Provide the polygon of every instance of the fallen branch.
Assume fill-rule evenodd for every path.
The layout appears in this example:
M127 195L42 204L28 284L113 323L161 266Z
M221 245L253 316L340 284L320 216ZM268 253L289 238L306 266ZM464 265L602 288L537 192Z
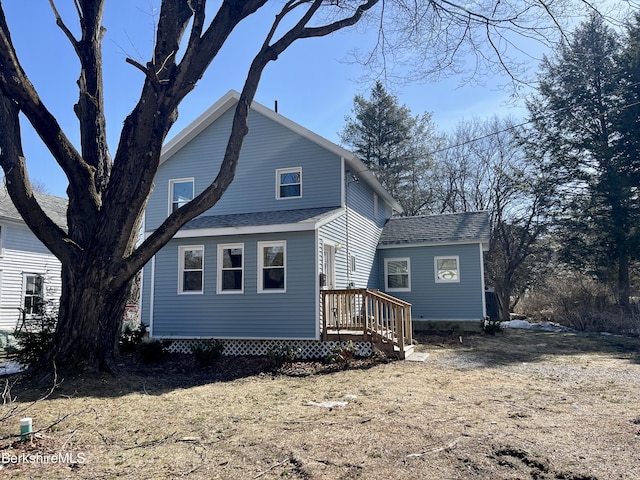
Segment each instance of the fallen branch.
M279 466L286 464L289 460L290 459L286 459L274 465L273 465L266 470L253 477L254 480L261 477L275 468L276 468Z
M436 448L418 453L414 453L406 455L405 458L415 458L430 454L438 453L453 448L458 442L459 438L455 439L445 446Z

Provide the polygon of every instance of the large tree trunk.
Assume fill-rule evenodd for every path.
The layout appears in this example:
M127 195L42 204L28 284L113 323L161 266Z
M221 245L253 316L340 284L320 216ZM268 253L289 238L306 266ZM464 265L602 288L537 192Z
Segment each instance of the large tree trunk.
M130 281L119 288L114 289L112 280L107 273L108 269L98 263L63 265L62 272L62 293L57 327L51 348L40 367L50 368L54 362L56 367L64 371L76 369L93 371L102 370L112 372L116 370L115 356L124 311L129 291Z

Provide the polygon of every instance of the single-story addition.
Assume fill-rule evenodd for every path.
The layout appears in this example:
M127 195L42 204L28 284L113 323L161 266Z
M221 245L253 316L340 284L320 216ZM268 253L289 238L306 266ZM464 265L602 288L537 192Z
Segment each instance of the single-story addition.
M304 357L325 356L334 341L359 340L363 354L374 344L385 351L404 357L412 351L412 319L479 322L484 317L482 251L488 236L487 212L432 217L396 218L403 210L356 155L255 102L248 116L249 132L244 142L235 179L216 205L184 226L145 266L142 284L141 320L149 325L151 337L174 340L173 349L185 352L204 339L224 340L226 354L265 354L269 348L285 343L302 348ZM230 91L165 146L145 215L145 235L152 233L173 210L190 201L216 177L225 149L238 92Z
M57 258L42 244L25 224L10 198L3 184L0 188L0 346L6 345L7 340L19 324L24 315L40 314L46 306L57 310L61 292L61 265ZM36 193L38 201L50 218L62 227L66 227L66 213L67 203L66 199L48 195Z

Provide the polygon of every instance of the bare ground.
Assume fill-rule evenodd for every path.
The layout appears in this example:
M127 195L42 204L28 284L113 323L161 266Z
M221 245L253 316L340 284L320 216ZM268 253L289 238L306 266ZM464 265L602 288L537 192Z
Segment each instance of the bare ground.
M346 370L311 362L297 363L272 374L262 360L243 358L227 359L214 367L199 370L192 361L174 357L154 365L124 365L121 376L65 378L47 399L39 400L44 393L23 383L11 386L12 401L0 406L0 474L3 478L90 479L130 478L311 479L640 479L640 340L636 338L523 331L511 331L494 336L437 337L423 336L417 348L430 354L424 363L359 361ZM16 439L19 417L32 416L35 430L41 429L32 442ZM324 402L348 402L328 409Z

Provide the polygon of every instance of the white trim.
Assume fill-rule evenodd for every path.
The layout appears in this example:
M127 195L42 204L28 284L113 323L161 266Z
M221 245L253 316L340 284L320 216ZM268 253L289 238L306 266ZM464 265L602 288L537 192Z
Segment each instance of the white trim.
M318 230L316 230L315 233L315 291L318 293L315 296L315 335L316 339L320 339L321 332L320 321L321 321L320 314L320 307L321 309L320 300L321 296L320 291L320 243L323 244L322 248L324 248L324 242L320 239Z
M395 257L391 258L384 258L384 272L385 292L407 292L411 291L411 272L410 257ZM397 288L389 287L388 282L388 263L392 261L405 261L407 264L407 269L408 287Z
M435 283L460 283L461 272L459 256L457 255L444 255L440 256L434 256L434 275ZM438 278L438 260L450 260L455 258L456 264L457 275L455 279L442 279Z
M173 193L174 185L178 183L186 183L191 182L192 187L192 191L191 200L193 200L195 193L195 177L186 177L184 178L177 178L169 179L168 188L168 216L173 212Z
M482 248L484 243L477 240L469 240L465 241L445 241L435 242L413 243L405 243L377 245L377 249L391 249L408 248L431 247L441 246L458 245L469 245L480 244Z
M244 293L245 269L245 254L244 243L233 243L229 244L217 244L217 282L216 293L224 295L235 294L240 294ZM242 275L241 278L241 289L222 290L222 285L223 261L224 263L223 249L241 249L242 254L240 270ZM236 267L230 270L238 270Z
M275 173L276 177L275 188L275 196L276 200L287 200L298 199L302 198L302 167L292 167L288 168L282 168L276 169ZM284 196L284 197L280 195L280 187L284 185L281 184L281 175L289 173L299 173L299 195L295 196ZM297 184L284 184L293 186Z
M288 340L295 341L320 341L319 338L307 337L267 337L263 336L255 337L227 336L220 336L216 335L214 339L227 340L241 340L264 341L284 341ZM185 340L209 340L213 338L211 335L207 336L182 336L163 335L159 336L153 336L154 339L162 339Z
M154 255L151 260L151 280L149 300L149 335L153 337L154 310L155 296L155 272L156 256ZM141 294L143 291L141 287Z
M483 249L482 245L480 245L479 254L481 274L480 276L481 280L481 292L482 290L481 299L483 315L483 320L487 318L486 303L485 288L485 272L484 268Z
M205 252L204 245L180 245L178 248L178 295L201 295L204 293L205 285L204 279L205 265ZM201 290L191 290L185 291L183 283L184 277L183 278L184 270L184 252L190 250L202 250L202 265L201 269L202 279L202 285ZM191 271L197 271L196 269Z
M280 293L286 293L287 289L287 253L286 248L287 242L284 240L280 241L271 241L257 242L257 293L265 293L269 294ZM283 247L283 266L278 268L284 268L284 287L281 289L265 289L263 285L263 249L266 247Z
M3 223L1 224L0 225L0 257L1 259L4 255L4 246L6 242L6 232L7 228L5 224Z

